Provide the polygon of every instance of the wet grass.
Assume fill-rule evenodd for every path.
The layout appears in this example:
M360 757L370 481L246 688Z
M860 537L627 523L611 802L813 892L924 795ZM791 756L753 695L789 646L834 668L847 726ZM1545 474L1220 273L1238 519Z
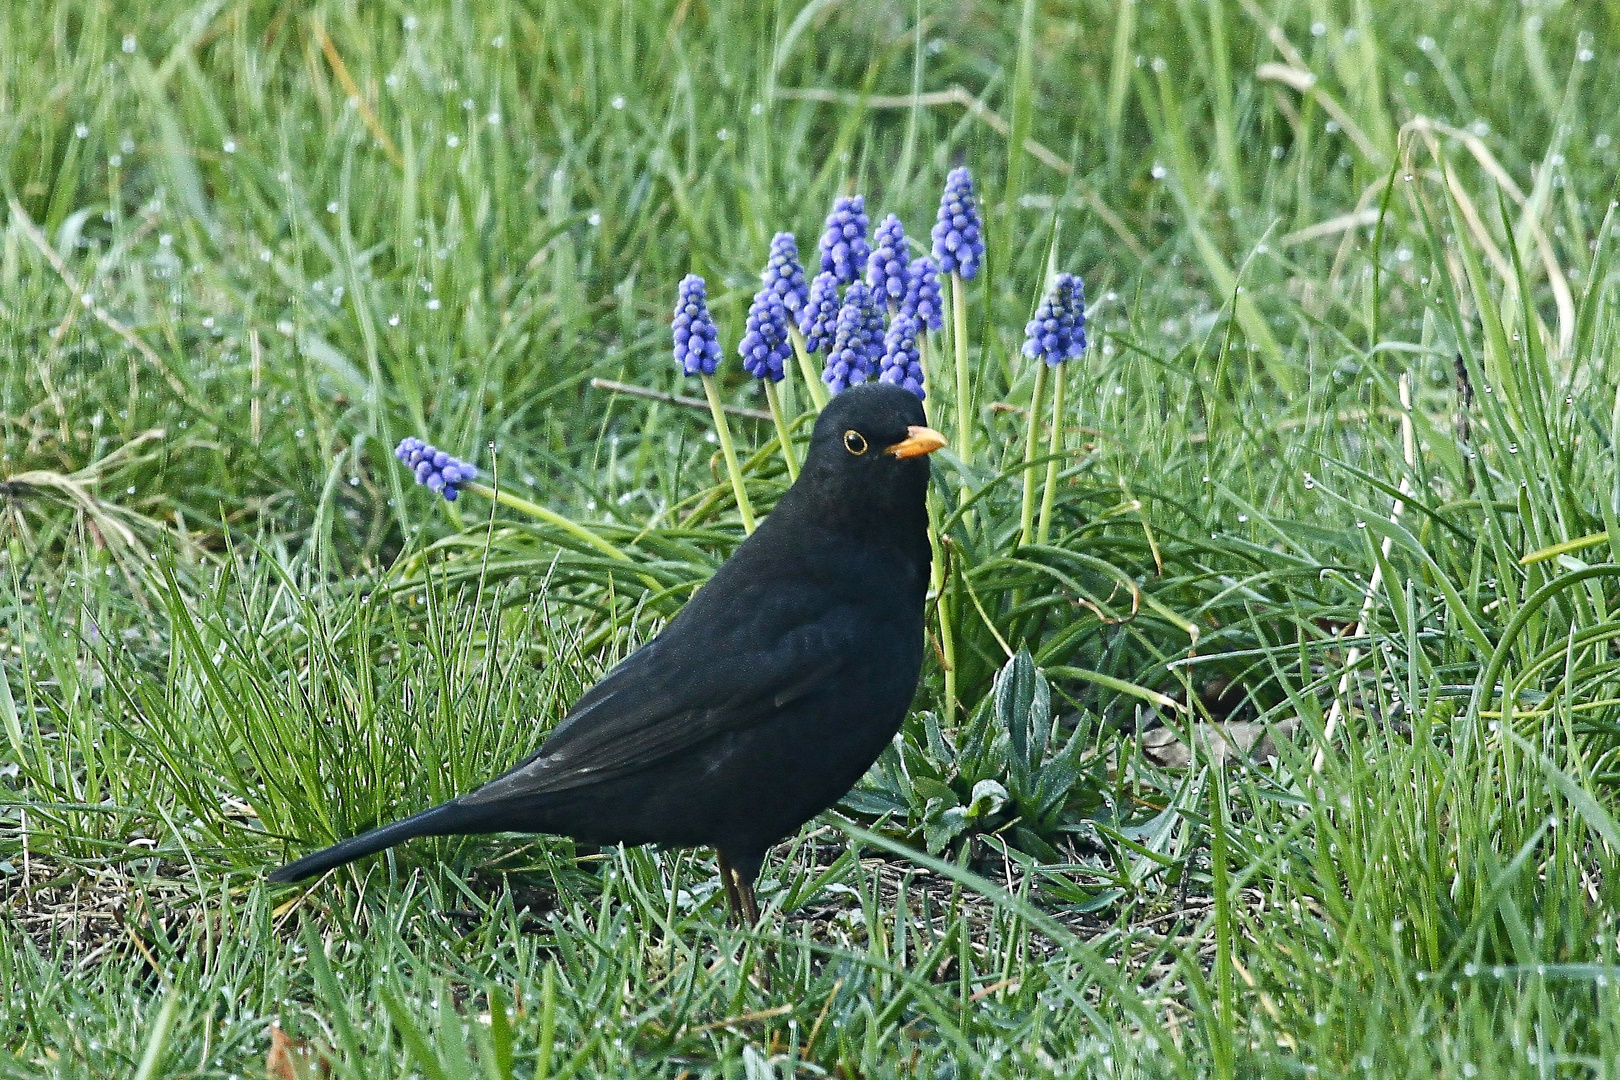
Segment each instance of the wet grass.
M0 13L0 522L0 1059L0 1075L260 1075L278 1030L310 1047L284 1074L468 1076L1111 1075L1598 1076L1620 1075L1617 927L1620 503L1615 236L1620 29L1612 6L1183 3L936 5L560 3L460 7L236 4L11 7ZM593 388L593 377L694 396L667 359L667 310L683 273L705 274L729 359L772 232L792 228L808 252L834 195L856 190L924 237L947 169L969 164L986 205L989 265L969 294L970 441L941 458L939 497L952 565L929 616L935 652L903 740L854 798L772 856L758 931L727 926L709 853L586 850L552 837L419 841L306 889L266 888L262 874L286 855L462 791L534 746L584 685L656 628L743 535L704 411ZM1050 267L1085 275L1092 348L1069 369L1049 544L1017 544L1032 374L1017 348ZM974 792L1029 781L974 716L1018 648L1045 672L1072 798L1043 822ZM470 493L451 508L410 485L389 450L413 433L480 464L502 489L585 524L589 538ZM1146 752L1141 730L1270 725L1276 758L1216 767L1203 736L1185 765ZM767 510L786 482L769 422L733 417L751 500ZM760 391L728 363L728 403L763 409ZM961 405L944 379L929 404L954 420Z

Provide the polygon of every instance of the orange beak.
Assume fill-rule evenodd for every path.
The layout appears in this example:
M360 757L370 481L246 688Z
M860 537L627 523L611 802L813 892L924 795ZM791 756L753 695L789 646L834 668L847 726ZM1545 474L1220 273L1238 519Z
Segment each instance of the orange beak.
M884 453L902 459L929 454L948 445L945 437L933 429L923 426L909 426L908 437L900 442L886 448Z

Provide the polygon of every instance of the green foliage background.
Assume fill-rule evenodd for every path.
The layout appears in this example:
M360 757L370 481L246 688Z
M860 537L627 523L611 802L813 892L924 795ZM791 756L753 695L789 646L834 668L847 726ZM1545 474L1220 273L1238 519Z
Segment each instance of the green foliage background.
M257 1075L276 1020L344 1075L1143 1075L1614 1076L1620 1069L1616 897L1620 497L1614 198L1620 153L1620 7L1610 2L1393 4L1372 0L858 3L167 4L141 1L0 8L0 727L0 1075ZM557 839L420 842L305 892L264 889L261 874L284 855L462 791L535 744L583 685L658 626L742 537L704 413L591 388L593 377L686 393L667 355L667 310L683 273L704 274L730 359L771 233L792 228L808 253L834 195L856 190L924 238L949 167L970 164L986 204L989 268L970 294L974 442L939 461L952 572L931 617L958 650L954 704L935 660L902 740L842 810L777 854L761 890L773 912L757 933L726 927L706 853L582 852ZM1052 543L1016 544L1031 369L1017 356L1023 325L1052 267L1086 277L1093 346L1069 379ZM585 523L601 544L470 496L450 508L409 485L389 450L410 433L478 462L509 491ZM1164 768L1142 753L1139 728L1220 721L1274 726L1279 757L1266 766ZM735 421L756 506L768 507L786 483L767 423ZM763 407L734 364L722 384L732 405Z

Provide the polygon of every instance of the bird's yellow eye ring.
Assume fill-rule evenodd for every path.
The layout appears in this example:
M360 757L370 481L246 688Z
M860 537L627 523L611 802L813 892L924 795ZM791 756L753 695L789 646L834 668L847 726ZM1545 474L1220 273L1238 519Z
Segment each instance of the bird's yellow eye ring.
M853 429L848 429L843 436L843 442L846 450L850 453L857 456L865 454L868 449L868 442L861 433Z

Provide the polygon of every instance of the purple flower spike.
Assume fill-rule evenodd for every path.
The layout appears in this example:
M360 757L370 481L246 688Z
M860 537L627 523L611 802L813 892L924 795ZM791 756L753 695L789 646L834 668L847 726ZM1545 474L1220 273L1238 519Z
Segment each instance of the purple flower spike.
M869 258L870 250L867 238L869 222L863 196L855 195L836 199L831 213L826 217L825 230L820 242L821 271L833 273L840 285L847 285L857 281Z
M815 278L810 288L808 298L799 313L799 328L804 337L807 351L813 353L821 350L831 343L840 307L837 278L831 271L824 271Z
M458 498L459 486L478 478L478 469L453 457L416 437L405 437L396 448L395 456L413 471L417 482L452 502Z
M780 297L767 286L756 293L747 316L745 333L737 348L745 369L756 378L780 381L784 376L784 363L793 354L788 332L788 313Z
M851 386L867 381L874 363L882 352L881 315L877 315L880 328L875 341L872 329L872 315L876 314L869 291L863 283L857 281L850 285L838 314L834 339L826 354L822 378L834 396Z
M876 293L868 288L860 302L866 315L866 337L868 352L868 373L875 372L885 352L885 336L887 324L887 312Z
M677 303L672 322L674 357L686 375L713 375L721 357L717 330L706 306L706 284L700 276L689 274L679 283Z
M898 310L906 296L909 277L906 242L903 226L898 217L890 213L880 224L875 235L875 241L867 263L866 280L880 306Z
M936 223L932 230L933 254L942 274L959 274L964 280L971 280L977 274L985 252L971 175L966 167L958 167L948 174Z
M762 275L762 284L777 295L788 312L797 314L808 301L809 292L804 271L799 261L796 239L791 232L779 232L772 239L769 258Z
M911 261L908 271L908 286L905 300L901 303L901 311L914 316L921 327L927 330L940 330L943 324L943 311L938 266L931 257L922 257Z
M1083 354L1087 341L1085 329L1084 293L1082 280L1076 275L1065 273L1057 276L1051 289L1031 320L1026 325L1026 340L1022 351L1026 357L1043 359L1049 366L1056 366L1067 360L1079 358Z
M923 385L923 370L920 362L919 347L920 327L917 318L903 312L896 315L890 324L885 339L885 349L879 381L904 387L920 399L926 397Z

